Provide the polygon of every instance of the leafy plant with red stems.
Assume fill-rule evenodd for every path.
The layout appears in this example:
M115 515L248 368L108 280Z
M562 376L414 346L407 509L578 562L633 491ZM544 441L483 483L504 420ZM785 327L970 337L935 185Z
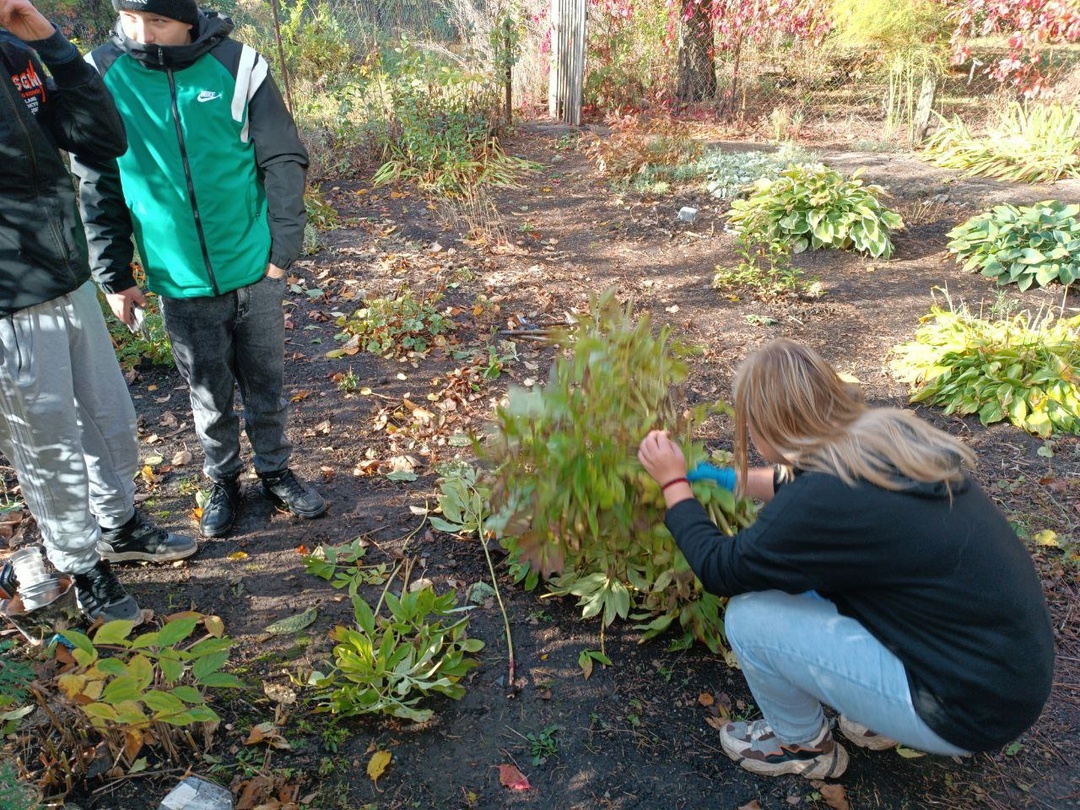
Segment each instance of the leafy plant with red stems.
M971 57L970 39L987 36L1006 36L1009 49L1008 54L990 65L987 71L994 79L1014 85L1030 97L1039 95L1045 88L1045 78L1040 69L1042 47L1048 45L1080 41L1080 5L1072 0L948 0L941 1L957 7L951 16L957 22L952 37L954 63L960 64Z

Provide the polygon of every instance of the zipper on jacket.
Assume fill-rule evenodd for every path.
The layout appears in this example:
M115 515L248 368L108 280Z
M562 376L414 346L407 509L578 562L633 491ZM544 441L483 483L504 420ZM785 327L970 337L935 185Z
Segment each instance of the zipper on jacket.
M216 297L220 294L209 256L207 243L197 203L191 170L182 129L178 104L174 74L172 68L165 68L169 83L171 102L179 148L193 215L202 254L210 283Z

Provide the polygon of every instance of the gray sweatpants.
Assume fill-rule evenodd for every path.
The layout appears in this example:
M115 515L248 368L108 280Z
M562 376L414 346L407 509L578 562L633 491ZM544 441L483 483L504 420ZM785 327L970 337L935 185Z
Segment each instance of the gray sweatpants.
M49 559L60 572L83 573L100 559L95 547L102 528L121 526L134 514L134 476L139 465L135 413L92 283L88 282L73 292L0 319L0 448L16 470L27 505L39 524Z

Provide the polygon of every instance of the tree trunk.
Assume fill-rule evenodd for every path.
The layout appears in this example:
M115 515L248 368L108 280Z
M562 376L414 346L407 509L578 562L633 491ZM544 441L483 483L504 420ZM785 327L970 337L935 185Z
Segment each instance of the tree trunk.
M682 0L682 22L680 34L677 97L680 102L689 103L715 98L717 88L714 55L714 40L712 18L712 0Z

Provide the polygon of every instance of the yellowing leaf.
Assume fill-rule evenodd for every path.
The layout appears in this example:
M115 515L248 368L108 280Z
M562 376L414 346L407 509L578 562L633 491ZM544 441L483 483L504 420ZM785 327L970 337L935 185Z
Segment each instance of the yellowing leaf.
M73 699L81 692L86 681L86 677L82 675L70 674L66 674L60 676L57 680L58 685L67 697Z
M384 750L379 750L374 753L369 760L366 770L369 777L373 782L377 783L378 778L383 774L393 758L391 752Z
M1052 530L1043 530L1035 534L1034 539L1037 545L1042 546L1060 547L1060 543L1058 541L1056 532Z
M203 618L204 626L208 634L216 638L222 638L224 631L224 625L222 620L219 616L213 615L208 615Z
M246 552L242 551L236 551L227 555L227 559L231 561L241 561L246 559L250 556Z
M919 751L905 747L901 745L898 745L895 750L902 757L912 759L922 757L926 755L924 752Z

